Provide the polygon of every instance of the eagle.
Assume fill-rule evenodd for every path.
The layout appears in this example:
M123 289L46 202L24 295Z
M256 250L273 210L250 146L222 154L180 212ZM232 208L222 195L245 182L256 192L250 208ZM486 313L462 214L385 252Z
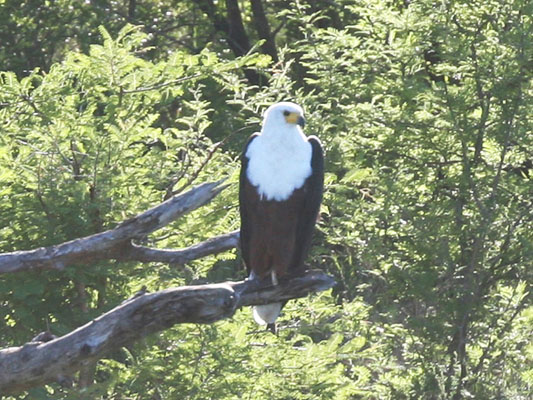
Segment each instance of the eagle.
M240 231L240 241L242 257L250 279L259 282L269 278L273 285L277 285L280 277L295 275L303 271L305 259L308 253L323 194L324 170L324 160L321 142L316 136L306 136L302 130L305 124L303 109L297 104L290 102L280 102L270 106L265 112L261 131L252 135L248 140L241 155L239 198L241 224ZM275 333L276 329L275 321L285 303L275 303L253 307L253 314L255 321Z

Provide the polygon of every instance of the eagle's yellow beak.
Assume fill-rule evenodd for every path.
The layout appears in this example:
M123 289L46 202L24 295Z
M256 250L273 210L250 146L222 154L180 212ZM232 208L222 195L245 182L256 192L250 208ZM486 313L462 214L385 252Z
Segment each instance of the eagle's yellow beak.
M302 116L297 112L292 112L285 116L287 122L293 124L297 124L301 126L302 127L304 127L305 123L305 120L303 116Z

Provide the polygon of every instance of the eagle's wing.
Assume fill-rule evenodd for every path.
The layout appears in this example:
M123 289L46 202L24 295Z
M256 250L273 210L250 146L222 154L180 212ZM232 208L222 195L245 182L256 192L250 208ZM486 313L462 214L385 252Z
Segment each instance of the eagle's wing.
M240 234L240 242L241 252L248 274L251 272L250 259L250 242L251 230L254 228L250 218L250 210L246 208L247 203L245 186L247 183L247 178L248 158L246 157L246 153L251 143L259 134L257 133L251 135L247 142L241 155L241 163L239 191L239 205L241 221Z
M320 140L315 136L309 136L308 141L312 147L312 155L311 162L312 174L309 176L304 184L305 197L300 212L297 229L295 250L291 267L293 273L304 267L304 262L311 246L311 242L315 224L317 219L323 194L324 176L324 159L322 146Z

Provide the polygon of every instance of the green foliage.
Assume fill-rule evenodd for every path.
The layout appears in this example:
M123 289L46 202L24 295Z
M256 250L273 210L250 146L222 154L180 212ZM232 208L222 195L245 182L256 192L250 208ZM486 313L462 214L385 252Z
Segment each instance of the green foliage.
M1 72L0 116L3 130L0 141L2 202L0 206L1 227L0 248L5 251L51 245L111 228L117 223L159 202L169 195L216 176L223 177L234 173L233 157L222 153L204 133L209 126L210 105L202 93L200 80L213 79L223 80L237 68L262 61L259 55L225 63L207 51L195 56L176 52L165 62L151 63L136 56L146 36L136 28L127 25L114 40L102 27L103 45L93 45L89 55L71 52L61 64L55 64L46 75L35 69L28 77L19 79L11 72ZM166 266L152 266L149 274L136 265L103 262L90 267L69 268L62 272L34 273L3 277L0 281L3 305L0 318L6 325L0 330L0 341L7 344L27 341L37 332L48 329L62 335L108 309L145 283L151 289L160 288L165 279L180 285L186 275ZM235 213L227 215L222 205L228 199L225 195L202 210L210 224L201 228L196 213L147 240L174 247L184 246L218 233L222 233L235 226ZM160 273L165 278L162 282L156 278Z
M4 251L40 247L100 231L198 182L228 177L231 185L213 202L146 239L149 245L178 248L238 228L237 198L238 154L247 136L257 128L262 110L276 100L295 100L304 106L307 116L306 134L318 134L326 150L326 192L309 265L332 273L339 283L332 292L288 303L281 318L279 338L257 329L248 310L239 311L232 319L207 326L181 325L114 353L98 363L95 385L81 391L53 384L32 390L27 398L296 399L396 399L529 398L533 381L533 311L531 290L533 257L532 174L532 7L529 1L396 2L359 0L338 2L342 10L326 5L321 11L314 2L298 2L288 10L269 2L269 13L287 21L278 29L279 63L269 65L270 57L255 54L232 60L220 40L206 47L201 39L210 27L181 28L189 46L153 48L162 36L149 36L155 12L141 6L139 18L148 18L144 29L105 19L96 42L78 39L82 51L66 52L49 68L37 62L24 75L17 66L24 60L18 56L0 76L0 249ZM18 345L49 326L54 334L63 334L119 303L145 285L150 291L201 280L219 281L244 277L235 251L194 261L181 269L171 265L104 262L89 266L72 266L61 272L27 273L0 277L0 343L4 346ZM270 78L266 87L250 86L241 76L244 67L257 69ZM174 11L203 18L191 3L183 2ZM250 24L250 9L243 5L243 21ZM16 12L8 22L19 26L22 17ZM163 2L155 2L162 11L170 8Z
M324 138L329 148L330 189L325 201L330 218L322 228L330 245L335 272L348 299L359 291L376 309L404 325L419 344L418 355L409 347L404 357L420 367L420 376L414 376L426 396L433 397L442 391L463 397L472 392L475 398L512 397L528 392L525 382L514 387L522 390L506 392L507 372L489 366L499 358L487 355L498 346L493 335L501 335L530 303L529 293L508 309L488 306L501 292L500 283L514 291L523 290L523 278L531 282L531 181L528 174L515 173L531 156L531 73L523 69L533 50L527 38L532 26L525 2L505 3L442 4L438 13L425 8L425 3L416 3L403 10L384 7L384 3L362 2L353 9L361 14L357 23L341 31L333 29L315 30L303 58L313 89L312 102L319 107L321 128L332 133ZM470 360L469 344L477 342L484 359ZM508 352L518 357L519 341ZM503 384L488 387L486 382L498 380ZM353 269L354 261L362 270Z

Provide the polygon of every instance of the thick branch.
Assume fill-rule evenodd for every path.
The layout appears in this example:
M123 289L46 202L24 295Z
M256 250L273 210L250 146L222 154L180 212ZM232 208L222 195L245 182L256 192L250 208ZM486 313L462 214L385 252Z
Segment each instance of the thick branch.
M274 287L257 287L253 282L245 281L196 286L173 288L150 294L142 294L126 301L107 313L66 335L47 342L30 342L21 347L16 347L0 350L0 393L12 393L57 380L63 377L71 375L85 364L103 357L108 353L126 344L136 341L149 334L166 329L175 324L182 323L209 323L232 316L237 309L243 306L271 303L305 296L310 293L328 289L334 285L334 279L322 272L314 270L306 272L301 276L286 280Z
M18 251L10 253L0 254L0 274L33 269L61 269L74 263L82 264L91 263L97 260L114 258L119 259L127 257L123 252L131 247L131 239L145 236L150 233L161 228L183 215L207 203L226 187L221 185L222 181L198 185L186 193L174 197L153 208L146 211L128 220L123 222L113 229L86 237L77 239L57 245L26 251Z

